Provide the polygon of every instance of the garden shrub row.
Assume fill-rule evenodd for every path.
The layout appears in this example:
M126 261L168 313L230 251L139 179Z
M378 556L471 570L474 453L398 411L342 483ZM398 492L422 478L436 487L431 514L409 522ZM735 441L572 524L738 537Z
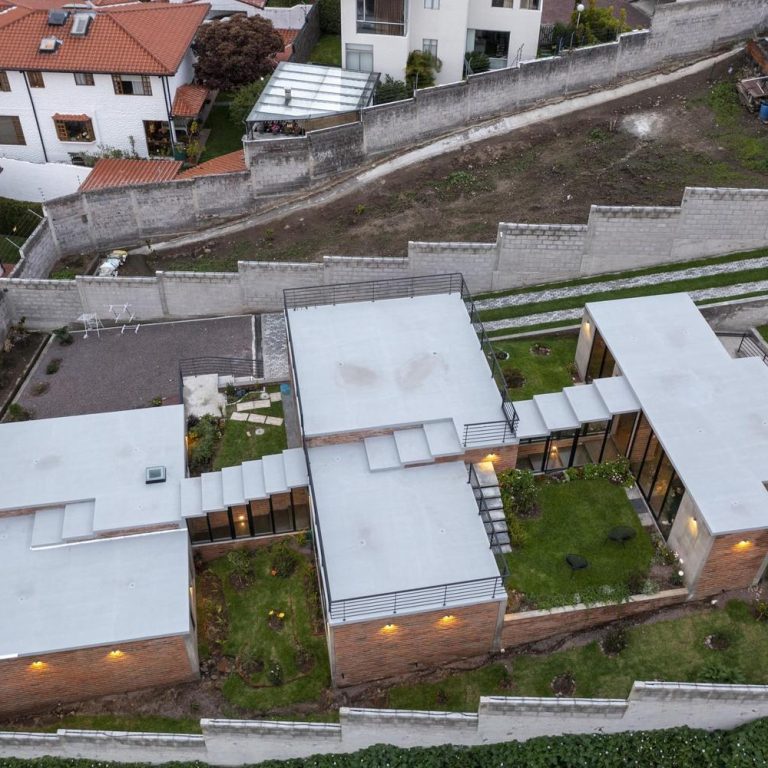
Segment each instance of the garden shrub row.
M665 730L615 734L577 735L535 738L525 742L513 742L473 747L448 746L406 749L383 745L378 745L350 754L337 754L285 760L272 760L259 763L259 768L417 768L621 768L752 768L768 766L768 720L762 719L730 731L710 732L683 727ZM34 760L0 758L1 768L102 768L109 765L119 765L125 768L143 768L147 764L133 763L112 764L102 761L62 758L45 758ZM172 763L176 768L203 768L204 763Z

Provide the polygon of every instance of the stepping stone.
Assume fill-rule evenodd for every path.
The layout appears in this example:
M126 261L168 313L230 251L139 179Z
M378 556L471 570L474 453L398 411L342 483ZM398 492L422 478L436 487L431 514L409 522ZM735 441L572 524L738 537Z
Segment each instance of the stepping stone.
M262 424L266 422L267 418L266 416L259 414L251 414L247 417L249 422L258 423Z
M277 426L281 426L283 423L283 419L278 417L266 417L265 422L268 425Z
M255 400L242 403L238 403L236 407L237 411L248 411L258 409L265 409L271 407L271 401L267 400Z
M230 420L235 421L244 422L248 420L248 414L240 412L235 412L230 415Z
M282 397L281 392L271 392L273 393L269 393L270 401L273 402L278 402L282 400Z

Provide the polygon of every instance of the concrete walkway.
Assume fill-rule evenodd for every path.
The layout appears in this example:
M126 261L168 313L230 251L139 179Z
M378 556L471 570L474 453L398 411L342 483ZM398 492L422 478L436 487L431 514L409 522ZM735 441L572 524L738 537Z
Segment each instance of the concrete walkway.
M622 85L572 97L565 97L559 101L456 131L439 140L430 142L396 156L370 163L367 169L355 174L344 176L321 187L243 219L196 233L153 244L153 251L173 250L193 245L214 238L229 236L307 208L316 207L344 196L367 184L382 178L394 172L460 149L469 144L480 142L524 128L640 93L646 90L662 86L710 69L717 64L737 55L744 47L740 46L731 51L701 60L673 71L653 74ZM149 249L145 246L129 252L145 255Z

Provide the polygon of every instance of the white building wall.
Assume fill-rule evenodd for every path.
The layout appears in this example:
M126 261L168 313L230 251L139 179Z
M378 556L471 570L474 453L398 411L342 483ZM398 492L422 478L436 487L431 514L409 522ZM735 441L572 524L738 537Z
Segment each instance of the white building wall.
M698 579L702 568L708 557L713 544L714 540L690 495L686 490L681 502L668 539L668 546L682 558L685 583L692 590Z
M5 158L0 158L0 197L35 202L45 202L54 198L75 193L91 172L91 168L60 163L38 163Z
M190 84L194 78L194 68L195 56L190 48L185 55L177 71L174 76L168 78L170 87L171 101L172 105L176 90L179 86Z
M135 150L142 157L148 157L143 120L168 120L161 78L151 76L152 96L117 95L114 91L111 74L95 74L93 86L77 86L72 73L43 73L45 88L31 88L27 91L22 73L12 71L8 73L11 92L0 92L0 115L15 115L20 117L27 146L0 145L0 155L16 159L37 162L46 162L35 120L36 113L49 162L71 162L70 153L97 153L101 145L129 152L132 148L129 136L135 140ZM94 142L62 142L57 138L53 117L55 113L66 114L86 114L91 118L95 136ZM30 101L30 93L34 106L34 112Z
M510 39L508 52L509 64L512 64L519 50L522 46L521 60L531 60L536 58L538 47L539 30L541 21L541 10L520 9L520 0L514 0L514 8L499 8L493 7L490 0L470 0L467 24L467 29L510 32Z
M436 79L437 85L460 81L464 74L464 54L466 47L466 34L470 0L440 0L440 8L436 10L424 7L424 0L411 0L410 23L410 50L423 49L423 39L438 39L437 55L442 62L442 68ZM481 0L490 4L491 0Z
M394 79L403 81L405 74L405 66L408 54L410 50L408 36L397 36L373 34L357 34L357 19L356 0L342 0L341 7L342 55L342 67L347 68L346 51L346 44L367 45L373 45L373 71L381 72L383 82L385 75L389 75Z

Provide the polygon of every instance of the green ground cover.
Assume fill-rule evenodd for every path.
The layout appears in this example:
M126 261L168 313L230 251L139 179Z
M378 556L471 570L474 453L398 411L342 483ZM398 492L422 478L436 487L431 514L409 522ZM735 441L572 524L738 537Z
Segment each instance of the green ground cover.
M698 682L736 682L754 684L768 684L768 625L755 621L746 603L734 601L724 610L713 610L673 620L647 624L628 630L628 646L616 656L606 656L596 641L580 647L549 654L511 656L506 665L499 663L469 672L455 673L442 681L392 687L388 692L387 706L400 709L444 709L454 711L475 711L481 695L554 696L550 683L555 676L570 672L576 683L575 695L579 697L625 698L635 680ZM726 636L731 644L726 650L715 651L707 647L705 640L716 632Z
M229 114L229 107L214 104L203 127L211 130L206 143L204 151L200 158L201 162L242 149L242 139L244 132L243 126L237 126L231 120Z
M106 731L119 730L137 732L147 732L191 734L201 733L199 718L174 718L155 715L78 714L68 714L51 724L38 729L44 732L54 732L59 729L98 730ZM14 730L39 730L25 726L14 728ZM6 730L6 725L1 727Z
M573 384L570 371L575 359L577 335L568 335L536 338L535 342L549 347L551 351L549 355L534 354L531 350L534 340L530 339L497 342L492 345L497 352L507 352L510 357L506 360L500 360L499 364L504 374L519 371L524 379L523 385L518 387L510 386L512 379L508 379L510 397L514 400L526 400L537 394L558 391Z
M237 589L231 579L235 566L230 558L221 558L210 564L209 569L221 582L226 607L227 629L220 649L222 654L232 660L233 670L223 685L223 693L233 704L250 710L261 711L297 703L317 700L330 683L330 673L322 622L318 624L319 606L314 568L307 557L296 554L295 570L286 578L272 574L284 545L256 549L247 555L253 574L249 584L244 589ZM212 605L205 605L205 588L197 591L201 631L201 657L211 655L215 647L208 638ZM281 670L281 684L275 684L271 671L277 663ZM282 621L275 617L284 612Z
M529 518L519 518L524 541L506 556L510 572L507 587L525 594L527 600L540 608L572 604L589 596L594 601L630 595L628 580L632 577L640 580L648 574L654 552L653 543L641 524L622 487L603 479L581 479L568 482L550 482L540 486L537 499L539 514ZM636 531L636 537L622 545L608 539L608 531L617 526L630 526ZM564 559L567 554L577 554L586 558L589 564L585 570L573 572Z
M324 34L319 39L316 45L310 54L309 61L313 64L327 66L341 67L342 60L341 51L341 35Z
M0 263L16 263L20 257L20 253L19 249L24 243L27 238L14 236L4 235L0 234Z

